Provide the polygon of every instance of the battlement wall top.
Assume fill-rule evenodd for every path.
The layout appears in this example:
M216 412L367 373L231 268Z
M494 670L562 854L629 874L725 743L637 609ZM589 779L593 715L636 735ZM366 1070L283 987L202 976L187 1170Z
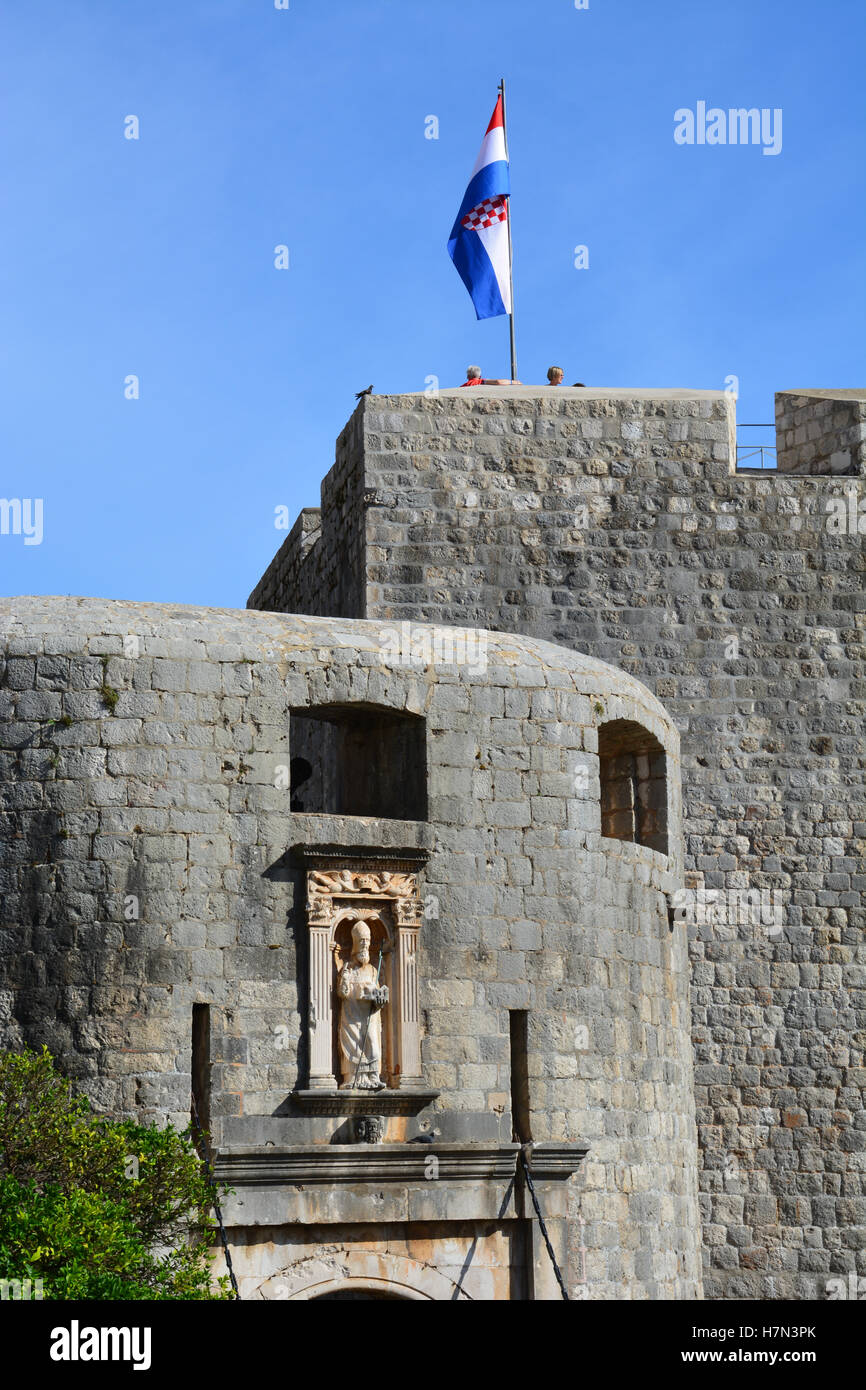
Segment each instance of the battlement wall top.
M649 400L724 399L735 400L731 393L723 391L676 388L572 387L515 383L503 385L489 385L470 387L459 386L440 387L423 392L389 394L385 399L404 402L415 398L438 399L455 397L461 399L500 397L507 399L572 399ZM363 398L372 402L384 399L378 396Z
M799 389L777 393L775 399L777 466L780 473L819 476L866 476L866 389Z

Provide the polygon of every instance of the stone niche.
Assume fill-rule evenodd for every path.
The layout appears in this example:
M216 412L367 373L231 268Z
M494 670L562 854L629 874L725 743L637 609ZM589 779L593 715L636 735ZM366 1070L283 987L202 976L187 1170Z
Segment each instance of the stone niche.
M302 852L306 883L306 924L308 936L308 1041L309 1069L306 1090L297 1094L312 1100L316 1095L334 1100L336 1110L375 1113L390 1109L394 1093L422 1093L424 1085L421 1067L417 954L423 915L417 874L425 856L416 854L408 858L351 852L306 850ZM352 929L363 922L370 930L370 961L389 997L381 1012L381 1077L384 1089L360 1091L344 1082L339 1035L340 1001L338 987L341 972L352 953Z

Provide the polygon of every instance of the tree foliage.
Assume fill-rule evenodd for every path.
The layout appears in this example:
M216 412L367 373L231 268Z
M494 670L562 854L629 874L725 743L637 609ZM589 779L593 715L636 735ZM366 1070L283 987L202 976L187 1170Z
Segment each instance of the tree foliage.
M188 1131L109 1120L95 1113L86 1097L75 1094L67 1081L57 1074L50 1052L0 1054L0 1279L42 1279L43 1297L54 1299L201 1299L230 1297L225 1278L214 1288L209 1268L213 1239L212 1192Z

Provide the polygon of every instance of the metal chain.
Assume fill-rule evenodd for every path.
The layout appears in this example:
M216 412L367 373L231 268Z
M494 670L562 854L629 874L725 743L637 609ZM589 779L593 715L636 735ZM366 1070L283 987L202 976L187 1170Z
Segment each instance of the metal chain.
M569 1297L549 1236L531 1176L526 1153L526 1145L520 1149L520 1156L532 1200L546 1246L562 1296L563 1300L570 1301Z
M220 1236L228 1272L235 1299L240 1300L239 1288L233 1269L226 1231L223 1222L217 1187L213 1171L208 1144L199 1116L194 1093L191 1093L193 1115L201 1146L201 1156L207 1179L213 1194L212 1202L219 1228Z

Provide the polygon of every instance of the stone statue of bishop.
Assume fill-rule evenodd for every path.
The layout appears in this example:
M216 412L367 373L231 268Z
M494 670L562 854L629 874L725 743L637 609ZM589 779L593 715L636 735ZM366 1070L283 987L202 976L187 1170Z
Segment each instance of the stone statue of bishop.
M371 930L367 923L358 921L352 929L352 956L342 967L338 979L337 990L341 1003L339 1033L341 1057L342 1089L355 1087L367 1090L380 1090L385 1085L380 1076L382 1057L382 1029L381 1010L389 999L388 987L379 985L370 957Z

